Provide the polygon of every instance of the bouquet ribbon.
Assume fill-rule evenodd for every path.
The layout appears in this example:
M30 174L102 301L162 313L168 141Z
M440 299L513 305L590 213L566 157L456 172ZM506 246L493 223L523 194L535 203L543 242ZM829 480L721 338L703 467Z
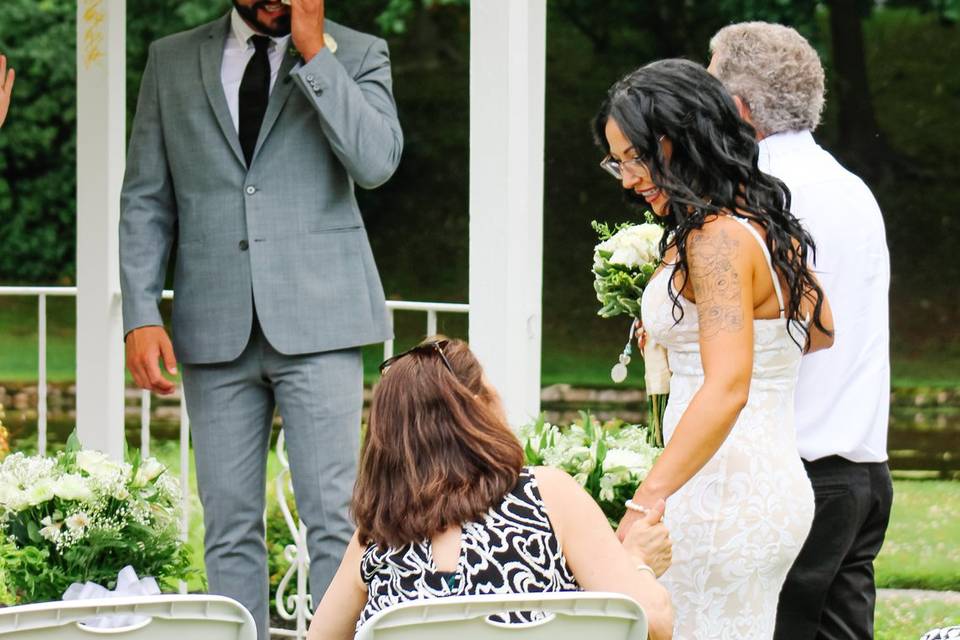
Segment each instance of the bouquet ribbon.
M667 349L655 341L651 336L647 333L643 352L645 371L645 382L647 395L664 395L669 393L671 373L668 362Z
M138 578L134 569L128 565L118 573L116 589L110 590L94 582L74 583L64 592L62 600L67 601L119 597L160 595L160 590L156 580L152 577ZM97 617L83 621L84 626L103 628L112 628L125 627L138 624L148 620L149 616L117 614Z

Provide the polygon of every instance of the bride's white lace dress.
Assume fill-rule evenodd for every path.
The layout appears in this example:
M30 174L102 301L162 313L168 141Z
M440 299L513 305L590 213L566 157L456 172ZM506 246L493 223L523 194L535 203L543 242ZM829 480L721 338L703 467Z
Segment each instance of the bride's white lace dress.
M785 319L754 320L754 360L749 399L726 440L711 461L667 501L665 520L673 540L673 564L661 579L673 598L676 620L674 637L678 640L743 640L772 638L780 588L809 531L814 512L814 495L796 448L794 424L794 391L802 352L789 336ZM676 325L667 288L672 267L667 267L649 283L642 300L643 327L655 340L667 348L672 375L669 401L664 420L664 435L667 443L704 376L699 347L699 327L696 305L680 297L684 318ZM778 279L773 278L779 301L784 306ZM758 233L742 220L765 249Z

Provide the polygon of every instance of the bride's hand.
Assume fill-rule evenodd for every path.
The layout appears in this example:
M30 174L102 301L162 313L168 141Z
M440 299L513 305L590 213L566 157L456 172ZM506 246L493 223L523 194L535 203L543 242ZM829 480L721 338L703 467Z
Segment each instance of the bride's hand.
M638 562L642 562L652 568L658 577L664 573L672 562L672 543L667 527L662 521L666 501L660 499L648 512L630 526L623 541L623 546Z
M639 349L640 356L643 357L645 345L646 344L647 334L643 326L642 322L638 319L636 322L637 329L636 330L636 336L637 342Z

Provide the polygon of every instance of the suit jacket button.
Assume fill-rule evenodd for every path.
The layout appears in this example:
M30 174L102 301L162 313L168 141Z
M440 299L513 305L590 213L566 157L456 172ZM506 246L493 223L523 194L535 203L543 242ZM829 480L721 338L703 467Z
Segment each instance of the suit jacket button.
M239 243L239 247L240 251L247 251L249 246L247 240L241 240Z
M255 186L251 185L246 187L245 191L248 195L252 195L256 193L257 190Z

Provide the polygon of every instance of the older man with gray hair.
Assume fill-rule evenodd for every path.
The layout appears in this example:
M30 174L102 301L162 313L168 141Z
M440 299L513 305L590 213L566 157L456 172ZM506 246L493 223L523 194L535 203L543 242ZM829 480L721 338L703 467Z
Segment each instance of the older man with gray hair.
M815 49L791 27L753 21L722 28L711 40L712 59L709 70L725 84L737 103L743 118L753 125L760 141L760 168L784 181L792 193L791 208L816 241L816 271L833 309L836 331L835 347L804 357L796 394L796 423L798 447L816 493L816 513L811 532L782 589L777 616L775 639L872 638L875 600L873 562L881 547L890 515L892 492L886 449L890 389L888 312L889 258L882 215L869 188L816 143L813 137L824 103L824 71Z

